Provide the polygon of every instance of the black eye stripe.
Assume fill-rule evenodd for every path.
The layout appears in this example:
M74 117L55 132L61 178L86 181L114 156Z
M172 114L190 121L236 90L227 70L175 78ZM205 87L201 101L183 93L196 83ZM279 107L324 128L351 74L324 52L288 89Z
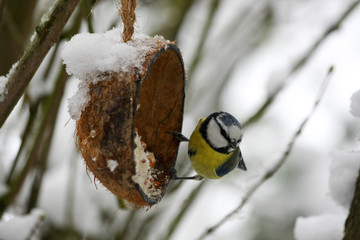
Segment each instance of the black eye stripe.
M214 119L218 126L219 126L221 135L229 142L231 142L231 140L230 140L228 135L224 129L223 129L221 125L218 121L217 118L214 118Z

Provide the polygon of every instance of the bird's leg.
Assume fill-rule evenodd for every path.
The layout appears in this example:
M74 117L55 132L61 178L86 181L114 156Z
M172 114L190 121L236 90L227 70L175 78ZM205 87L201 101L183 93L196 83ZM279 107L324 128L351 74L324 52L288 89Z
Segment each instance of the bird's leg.
M198 174L190 177L179 177L176 175L176 171L177 172L175 168L172 168L172 172L171 177L172 180L195 180L199 181L203 179L205 177L203 177L199 175Z
M172 170L171 179L174 180L195 180L199 181L205 178L199 175L198 174L191 177L178 177L176 174L176 170L174 167ZM179 142L186 141L188 142L190 140L182 134L182 133L170 131L168 131L166 132L174 136Z
M171 179L176 180L194 180L201 181L204 177L201 176L197 174L198 175L196 175L189 177L181 177L173 176L173 178Z
M188 142L190 140L181 133L180 132L168 131L166 132L174 136L179 142L186 141Z

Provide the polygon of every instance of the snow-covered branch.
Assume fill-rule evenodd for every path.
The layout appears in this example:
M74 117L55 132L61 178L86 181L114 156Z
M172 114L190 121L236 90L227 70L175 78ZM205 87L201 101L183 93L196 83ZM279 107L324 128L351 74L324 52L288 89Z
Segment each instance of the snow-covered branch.
M6 77L1 77L3 86L0 94L0 127L1 127L16 104L22 95L25 89L51 47L58 41L63 28L67 22L72 13L79 2L79 0L65 1L67 0L58 0L54 6L44 15L41 22L36 28L31 42L28 46L23 55L17 64L13 65L13 67Z

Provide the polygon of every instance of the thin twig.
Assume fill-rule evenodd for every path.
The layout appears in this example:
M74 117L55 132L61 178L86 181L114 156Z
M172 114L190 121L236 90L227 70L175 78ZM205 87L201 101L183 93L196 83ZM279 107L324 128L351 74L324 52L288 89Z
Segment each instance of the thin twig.
M62 30L75 8L79 2L79 0L58 0L54 6L48 13L48 18L45 18L36 28L36 35L25 51L14 70L10 73L8 82L6 86L8 90L4 100L0 102L0 127L2 126L10 113L24 92L26 87L48 52L52 45L58 41Z
M170 11L169 17L165 25L162 26L162 29L158 30L150 35L159 35L164 36L165 39L170 39L168 40L174 41L179 33L179 31L189 11L196 2L197 1L189 0L174 0L170 1L167 1L168 5L167 7L170 7ZM152 4L150 1L148 4ZM144 5L144 0L143 3Z
M270 178L278 171L288 158L293 148L296 141L309 120L312 116L319 104L324 94L327 87L333 71L333 67L330 67L328 72L321 86L315 101L312 108L295 133L291 139L284 153L279 160L276 161L274 165L267 170L259 179L256 183L249 187L248 191L245 193L241 203L232 211L224 217L217 223L211 227L207 229L204 233L200 235L199 240L203 239L215 231L229 220L233 216L240 211L243 207L248 201L255 191L265 182Z
M202 181L191 193L189 197L187 198L182 207L174 219L173 219L168 228L168 232L166 234L163 239L165 240L170 239L172 235L183 218L193 202L193 201L203 187L205 182L206 181Z
M84 13L84 17L87 23L88 28L88 32L90 33L94 33L93 19L92 14L92 8L96 2L94 1L82 1L81 6L81 8Z
M5 23L8 27L11 37L19 50L23 51L24 47L23 48L24 37L19 28L17 23L12 14L10 11L5 11L4 13L4 17Z
M208 16L204 27L203 27L199 42L195 52L194 57L189 65L189 69L187 73L188 77L191 78L195 69L196 69L201 59L201 57L205 42L209 34L209 31L212 25L215 16L219 6L219 0L214 0L210 3L210 7ZM188 82L187 87L188 90L190 87Z
M21 171L15 179L9 183L9 191L0 198L0 217L7 206L13 203L21 189L31 169L38 164L39 175L34 180L35 185L33 186L33 190L37 189L37 191L31 191L28 207L31 208L35 206L40 188L42 177L46 167L47 156L50 148L52 136L57 116L65 86L66 81L68 77L66 74L64 65L62 67L55 86L53 92L45 102L45 108L44 108L40 126L37 132L32 148L24 166Z
M28 150L30 144L29 143L33 137L32 133L37 126L34 122L37 119L39 107L45 100L47 96L42 96L37 99L33 100L29 97L27 93L25 93L25 102L29 102L29 107L28 105L30 115L27 122L24 132L22 135L22 139L20 147L15 158L13 162L6 181L7 184L10 184L12 177L19 162L20 157ZM55 44L54 50L41 79L47 80L57 55L58 49L59 44Z
M44 222L45 218L45 215L43 214L41 214L38 218L33 227L32 227L30 232L26 239L36 239L37 235L37 234L40 230L41 227Z
M134 223L133 222L136 217L137 210L131 209L127 217L123 228L116 237L116 239L126 239L127 236L130 231L131 233L131 228L132 228Z
M6 184L9 185L12 180L12 178L18 165L20 158L23 154L24 152L28 151L30 146L30 142L33 137L32 133L31 135L33 128L37 125L33 123L38 115L39 106L41 102L42 101L38 100L34 103L30 103L29 108L29 117L24 131L22 135L22 140L16 156L12 163L11 167L6 179Z
M68 77L65 70L65 68L62 64L60 67L61 71L59 73L52 93L48 99L44 102L45 108L43 114L44 119L42 124L38 132L40 134L39 141L35 143L33 152L35 151L34 159L32 159L30 154L28 161L34 161L36 165L36 171L34 180L32 184L32 188L27 204L27 212L29 212L36 206L42 182L43 176L46 170L47 166L48 156L50 149L53 135L58 113L63 95Z
M140 223L140 227L138 228L137 228L135 236L133 238L129 238L129 237L126 239L138 240L149 239L148 237L150 232L154 231L154 227L153 227L156 223L160 221L162 212L163 211L159 210L153 214L149 215L145 220Z
M339 18L338 20L328 27L321 37L315 42L313 44L308 50L293 66L290 70L286 78L287 79L305 65L319 47L327 38L331 33L339 29L340 26L355 9L359 5L360 1L356 1L350 5ZM273 92L263 104L263 105L259 107L258 111L251 116L243 125L243 127L247 126L255 122L262 116L273 102L280 92L284 89L286 85L286 81L283 81L283 84L278 87L276 91Z

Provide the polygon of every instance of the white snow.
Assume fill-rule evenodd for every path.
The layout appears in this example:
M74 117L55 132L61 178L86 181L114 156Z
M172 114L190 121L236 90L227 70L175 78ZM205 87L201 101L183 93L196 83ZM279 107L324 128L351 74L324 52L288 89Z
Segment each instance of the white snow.
M297 218L295 225L294 234L296 240L338 240L342 239L345 219L346 215L323 214L325 215L306 217L308 218L301 217Z
M0 221L0 239L15 240L29 239L33 239L35 233L37 233L37 229L45 216L44 212L39 209L35 209L30 212L32 213L22 216L16 216L12 215L10 216L4 215L2 221ZM8 220L4 220L5 217Z
M350 110L353 115L353 116L358 117L360 117L360 90L356 91L351 97L351 101L350 108L352 110Z
M145 142L141 142L141 138L136 131L136 133L134 141L136 145L134 152L134 159L136 167L136 172L134 176L133 174L132 180L140 186L143 191L148 197L155 198L159 197L161 194L161 189L158 188L156 178L156 174L159 172L154 168L156 159L153 153L146 151L145 152L146 146Z
M296 240L310 240L314 239L321 240L338 240L342 239L344 230L345 220L347 216L347 211L350 207L354 194L356 181L359 173L360 165L360 151L341 149L331 151L330 154L332 160L329 167L329 187L330 195L334 201L344 208L346 212L342 214L325 214L318 216L313 216L305 218L301 217L297 218L294 230L294 235ZM360 114L359 108L360 106L360 90L351 96L352 103L351 107L353 115Z
M89 92L89 88L87 83L85 82L80 82L78 85L78 89L76 93L70 98L67 99L68 103L68 111L72 119L77 120L79 120L82 112L85 107L90 99L90 97L88 93Z
M0 102L4 101L5 97L5 96L8 92L7 88L6 87L8 80L8 78L4 76L0 76Z
M110 170L112 173L118 165L118 162L115 160L107 160L107 166ZM96 162L96 157L95 160Z
M162 36L156 36L153 38L140 33L135 33L132 40L126 43L123 42L121 38L121 29L116 28L104 33L81 33L76 35L69 41L65 45L62 54L62 58L67 70L68 74L72 75L80 79L85 80L91 77L97 77L98 73L111 72L128 72L134 67L138 68L141 71L144 58L147 52L158 47L158 42L167 43Z
M37 34L37 33L35 30L34 32L31 36L30 38L30 42L33 42Z
M330 175L329 180L330 194L335 201L342 206L347 209L349 209L353 196L355 189L355 185L357 177L359 172L360 164L360 151L340 150L335 150L331 152L332 160L330 164Z
M7 95L8 93L7 84L9 79L13 72L16 67L17 67L18 63L19 62L15 62L12 66L8 73L7 72L6 76L0 76L0 102L4 101L6 93Z
M134 33L133 40L124 43L121 37L122 29L115 28L104 33L81 33L76 35L69 41L65 45L61 56L66 67L67 73L83 81L88 82L85 84L79 83L79 89L75 95L68 100L69 106L69 113L74 120L79 120L81 113L89 100L88 93L88 83L95 82L101 80L101 73L125 73L130 71L136 67L141 73L145 70L141 67L145 60L145 56L149 51L154 50L160 45L171 43L160 36L150 37L144 34L138 33Z

